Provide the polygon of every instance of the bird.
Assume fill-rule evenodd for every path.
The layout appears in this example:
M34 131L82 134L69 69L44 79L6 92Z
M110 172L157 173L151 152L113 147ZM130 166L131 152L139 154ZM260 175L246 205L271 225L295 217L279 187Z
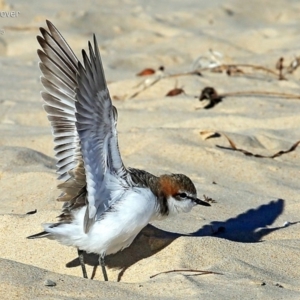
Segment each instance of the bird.
M188 212L196 205L211 206L207 201L197 198L197 192L194 184L190 178L183 174L165 174L157 176L140 169L125 167L120 154L118 143L117 122L118 116L117 109L113 106L107 85L98 45L95 34L93 36L93 44L88 41L88 52L82 50L82 62L80 62L60 32L50 21L46 19L47 29L41 27L37 39L42 49L36 50L40 60L39 65L42 75L40 80L45 89L41 93L44 109L51 124L55 145L54 149L55 153L58 178L61 182L57 188L62 191L57 200L63 202L62 209L58 222L42 224L44 231L27 237L28 239L45 238L55 240L64 245L76 247L84 279L88 278L84 261L84 252L99 254L99 264L102 269L104 280L108 281L105 263L105 256L122 250L130 245L141 230L150 222L177 215L182 212Z

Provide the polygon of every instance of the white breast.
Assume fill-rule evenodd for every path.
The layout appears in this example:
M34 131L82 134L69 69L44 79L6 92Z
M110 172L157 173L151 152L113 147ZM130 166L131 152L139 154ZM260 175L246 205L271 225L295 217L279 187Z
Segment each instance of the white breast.
M70 246L74 246L82 250L99 254L112 254L129 246L142 228L148 224L151 219L156 213L156 199L150 189L140 188L134 188L126 192L121 200L116 203L111 211L104 213L100 219L94 223L87 234L84 233L83 226L83 222L86 206L74 212L74 221L70 224L62 224L56 227L51 228L48 223L44 225L45 229L53 234L52 238L56 239L62 244Z

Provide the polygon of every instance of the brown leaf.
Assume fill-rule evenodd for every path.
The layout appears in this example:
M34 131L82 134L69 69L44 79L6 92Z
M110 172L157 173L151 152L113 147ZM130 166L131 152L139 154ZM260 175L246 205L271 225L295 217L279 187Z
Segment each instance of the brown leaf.
M181 94L186 92L181 88L175 88L171 90L165 95L171 97Z
M157 71L151 68L147 68L145 69L140 72L135 75L137 76L147 76L155 74ZM164 66L160 66L158 69L158 71L164 71Z
M150 68L147 68L145 69L140 72L135 75L137 76L145 76L152 75L156 72L155 70Z

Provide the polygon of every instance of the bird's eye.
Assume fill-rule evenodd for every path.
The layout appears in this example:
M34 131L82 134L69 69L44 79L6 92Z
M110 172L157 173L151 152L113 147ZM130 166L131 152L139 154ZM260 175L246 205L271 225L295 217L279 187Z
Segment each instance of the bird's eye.
M182 198L186 198L187 196L187 194L185 193L181 193L178 195Z

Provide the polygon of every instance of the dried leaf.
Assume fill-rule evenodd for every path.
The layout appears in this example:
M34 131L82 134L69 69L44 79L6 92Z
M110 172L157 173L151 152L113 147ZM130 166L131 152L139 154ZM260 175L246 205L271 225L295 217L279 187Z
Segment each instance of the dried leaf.
M153 75L156 71L154 69L148 68L146 69L145 69L140 72L135 75L137 76L144 76Z
M219 137L222 136L217 132L211 131L205 130L207 131L200 131L200 134L203 139L203 140L207 140L207 139Z
M171 90L165 95L171 97L176 96L180 94L185 93L186 92L181 88L175 88Z
M155 74L157 71L151 68L147 68L143 70L137 74L135 75L140 76L146 76ZM164 66L160 66L158 69L158 71L159 71L163 72L164 70Z

